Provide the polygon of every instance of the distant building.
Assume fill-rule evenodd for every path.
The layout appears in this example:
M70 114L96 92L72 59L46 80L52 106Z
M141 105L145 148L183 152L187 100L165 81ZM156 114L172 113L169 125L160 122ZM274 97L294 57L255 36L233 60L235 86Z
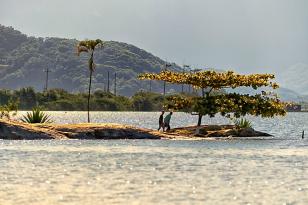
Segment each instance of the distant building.
M298 104L290 104L286 106L287 113L288 112L300 112L302 110L302 106Z

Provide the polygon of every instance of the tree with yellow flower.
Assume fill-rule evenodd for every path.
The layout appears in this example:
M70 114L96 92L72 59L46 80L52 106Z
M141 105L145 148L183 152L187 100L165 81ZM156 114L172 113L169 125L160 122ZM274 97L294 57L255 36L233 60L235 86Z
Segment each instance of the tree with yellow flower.
M199 96L169 97L166 106L167 109L182 110L188 112L195 113L199 116L198 121L198 126L200 126L202 121L202 117L206 115L213 117L218 113L224 116L231 117L231 115L237 118L248 114L256 116L269 117L273 117L277 115L285 115L286 112L283 104L275 94L263 91L258 94L253 95L233 93L217 92L212 92L228 88L234 89L240 87L249 87L256 89L263 87L271 87L273 90L279 88L278 84L272 81L276 77L271 74L261 74L241 75L232 71L222 72L218 72L211 70L206 70L193 73L186 73L170 71L163 71L157 74L153 73L146 73L138 75L140 80L160 80L168 82L168 83L192 85L195 89L200 89L202 94Z

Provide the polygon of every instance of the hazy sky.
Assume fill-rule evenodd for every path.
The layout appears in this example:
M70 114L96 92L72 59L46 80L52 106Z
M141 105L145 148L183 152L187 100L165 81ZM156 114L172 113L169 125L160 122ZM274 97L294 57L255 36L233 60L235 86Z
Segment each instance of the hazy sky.
M101 38L107 40L121 41L133 44L150 52L162 58L180 64L184 63L201 67L213 67L221 69L231 68L241 72L278 72L298 63L308 64L308 0L0 0L0 23L7 26L11 26L29 35L48 37L53 36L82 39Z

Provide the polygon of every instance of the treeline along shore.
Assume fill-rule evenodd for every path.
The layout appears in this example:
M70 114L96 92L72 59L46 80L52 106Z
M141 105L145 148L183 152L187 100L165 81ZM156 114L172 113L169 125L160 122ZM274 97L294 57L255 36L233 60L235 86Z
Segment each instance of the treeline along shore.
M87 111L87 93L71 93L62 89L52 89L42 92L37 92L33 87L28 87L17 90L0 89L0 105L4 105L11 101L18 102L18 110L31 110L33 107L40 106L45 110L56 111ZM164 102L164 97L162 94L143 91L136 92L133 96L129 97L121 96L117 96L109 92L98 90L93 92L91 98L91 110L96 111L159 111L162 109ZM180 95L179 93L174 95Z

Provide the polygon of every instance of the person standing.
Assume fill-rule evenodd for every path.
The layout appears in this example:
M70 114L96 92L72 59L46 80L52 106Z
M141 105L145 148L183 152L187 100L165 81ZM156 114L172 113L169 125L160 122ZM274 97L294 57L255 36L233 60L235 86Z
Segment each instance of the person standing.
M170 119L171 121L172 112L170 112L164 119L164 127L167 127L166 131L169 131L170 129Z
M162 111L160 116L159 119L159 126L158 130L159 132L162 127L163 130L164 132L164 120L163 122L164 117L163 114L164 116L164 111Z

